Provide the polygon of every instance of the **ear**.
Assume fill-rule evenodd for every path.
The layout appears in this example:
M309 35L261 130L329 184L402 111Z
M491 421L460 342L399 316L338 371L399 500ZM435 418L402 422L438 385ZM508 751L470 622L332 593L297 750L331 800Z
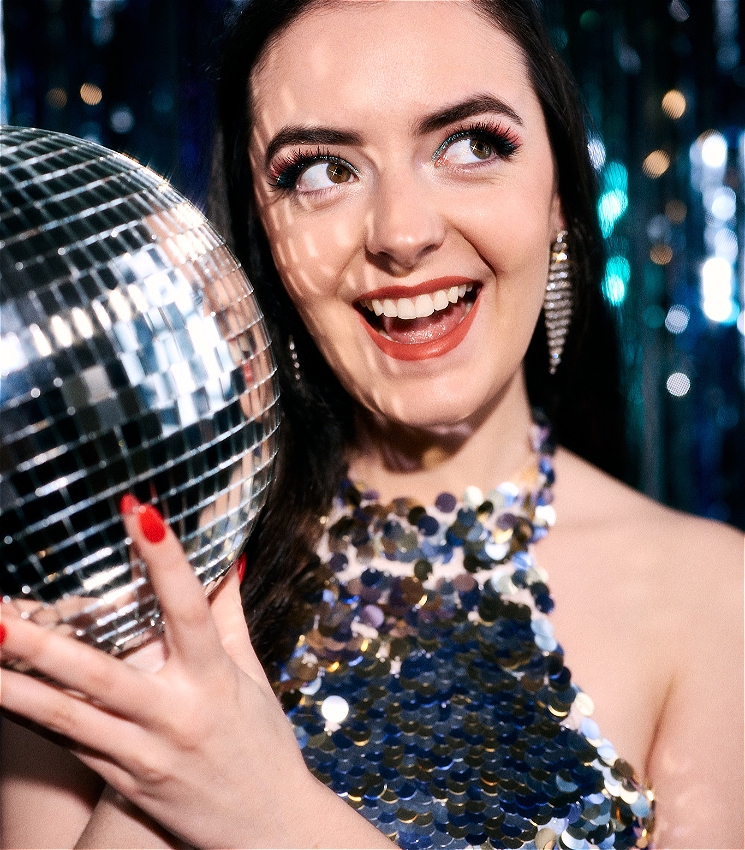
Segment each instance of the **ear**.
M550 218L552 231L554 235L567 228L566 223L566 219L564 214L562 202L557 190L554 192L551 209Z

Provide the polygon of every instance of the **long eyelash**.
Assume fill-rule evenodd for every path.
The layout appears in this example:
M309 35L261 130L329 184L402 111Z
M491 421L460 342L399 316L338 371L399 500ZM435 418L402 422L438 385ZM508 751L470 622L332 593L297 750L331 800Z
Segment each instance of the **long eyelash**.
M279 190L290 190L294 189L301 174L309 167L318 162L332 162L340 164L353 171L346 161L319 147L314 155L298 150L291 152L271 165L269 183L270 187Z
M440 157L447 147L462 138L477 137L491 144L500 158L507 159L514 155L521 146L520 138L511 128L507 128L499 123L483 122L475 122L463 126L450 135L435 152L432 158L434 162Z

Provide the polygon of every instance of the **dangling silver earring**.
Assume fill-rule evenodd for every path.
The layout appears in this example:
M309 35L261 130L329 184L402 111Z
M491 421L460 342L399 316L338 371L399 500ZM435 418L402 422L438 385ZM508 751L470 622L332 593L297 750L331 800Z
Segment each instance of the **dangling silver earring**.
M573 301L573 289L570 263L568 257L567 239L568 231L560 231L552 245L551 258L544 301L544 312L549 358L549 371L551 375L555 374L560 363L572 315Z
M301 380L299 360L293 336L289 334L288 339L288 347L294 370L295 381L299 381Z

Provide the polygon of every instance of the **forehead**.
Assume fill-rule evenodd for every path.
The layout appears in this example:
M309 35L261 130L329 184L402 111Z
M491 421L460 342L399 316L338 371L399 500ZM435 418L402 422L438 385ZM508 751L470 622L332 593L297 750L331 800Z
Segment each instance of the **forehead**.
M411 116L412 111L426 112L443 103L456 102L477 92L490 91L520 110L539 109L529 78L525 56L517 43L493 22L477 12L468 0L384 0L380 3L351 0L313 8L298 18L266 47L250 78L252 109L260 136L277 129L275 125L291 118L293 122L325 123L384 113L391 122Z

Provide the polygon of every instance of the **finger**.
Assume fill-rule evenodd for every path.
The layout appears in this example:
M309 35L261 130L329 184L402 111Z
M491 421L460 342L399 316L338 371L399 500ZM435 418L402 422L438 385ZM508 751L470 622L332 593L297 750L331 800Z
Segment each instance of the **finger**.
M124 759L132 759L145 742L140 741L144 734L139 727L73 694L63 691L51 684L9 669L3 669L1 673L0 705L6 710L79 745L98 752L111 748L113 741Z
M144 722L148 720L152 699L143 699L144 694L151 696L158 685L151 677L92 647L86 645L78 640L64 636L17 616L6 616L3 604L3 629L5 636L2 645L2 662L22 662L25 668L34 670L62 687L79 693L114 713ZM9 671L3 670L1 692L4 700ZM33 682L32 677L24 676L25 681Z
M50 742L63 749L69 749L77 744L66 737L52 732L20 715L4 708L0 702L0 728L1 730L3 720L7 720L16 726L21 727ZM0 671L0 680L1 678L4 671Z
M222 645L229 657L246 673L256 680L265 680L265 674L251 643L240 596L240 583L237 570L233 565L224 580L211 596L210 601L214 621Z
M203 586L193 571L177 538L164 522L158 511L150 505L141 505L129 496L122 500L122 517L126 530L136 547L147 569L149 578L163 613L165 638L167 644L169 661L175 657L189 666L212 667L221 655L222 651Z
M137 738L138 729L119 719L111 717L81 700L59 691L52 686L9 670L2 670L1 714L57 745L67 749L119 791L130 796L138 791L137 777L148 777L153 771L144 760L138 762L139 754L150 751L145 741ZM120 751L117 755L123 759L123 764L100 750L101 743L108 748L112 742L117 742ZM11 710L10 705L16 706L27 715L33 716L35 720Z
M127 651L121 655L119 657L129 665L137 669L151 673L156 673L165 665L166 659L166 652L164 642L161 635L133 649Z

